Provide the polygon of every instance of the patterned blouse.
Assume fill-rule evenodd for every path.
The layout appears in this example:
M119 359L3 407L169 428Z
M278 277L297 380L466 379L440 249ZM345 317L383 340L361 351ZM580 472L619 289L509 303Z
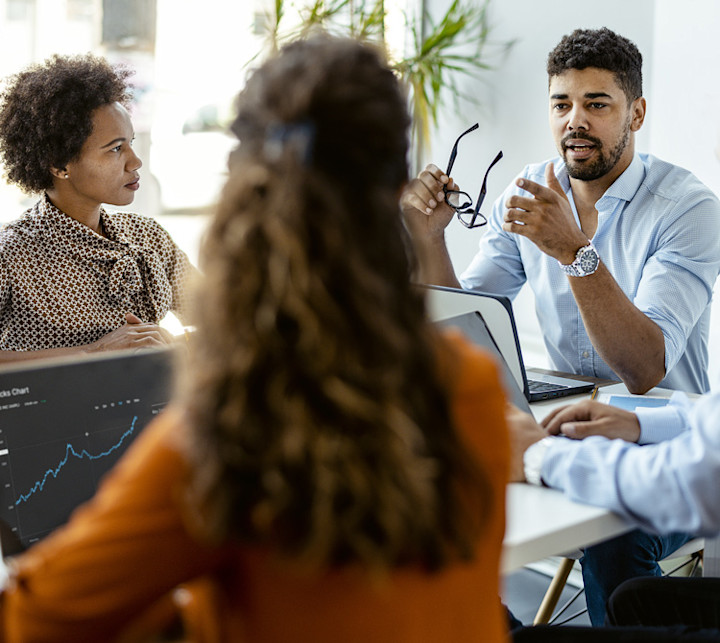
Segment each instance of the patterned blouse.
M0 350L24 351L85 345L93 342L124 324L126 312L133 313L145 322L157 323L171 310L183 322L187 321L187 280L195 271L185 254L175 245L167 231L152 219L129 213L110 213L101 208L100 222L106 238L60 211L45 196L19 218L0 229Z

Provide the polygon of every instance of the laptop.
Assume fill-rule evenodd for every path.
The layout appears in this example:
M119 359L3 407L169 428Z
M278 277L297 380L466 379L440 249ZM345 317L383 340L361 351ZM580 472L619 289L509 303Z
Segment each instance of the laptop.
M470 312L479 312L490 331L509 368L528 401L533 402L589 392L593 390L595 384L570 377L552 375L533 371L529 377L524 364L511 302L507 297L475 291L436 286L422 286L427 292L428 309L431 320L438 321Z
M127 351L88 356L29 362L0 370L0 540L3 556L13 555L31 546L65 523L74 509L93 496L101 478L117 461L140 432L162 409L169 400L171 392L172 351L168 349L132 353Z
M496 343L482 316L479 312L475 311L461 315L440 320L434 323L441 326L457 328L476 345L481 347L493 355L499 367L502 382L508 396L509 401L522 410L532 414L528 401L523 391L518 385L506 361Z

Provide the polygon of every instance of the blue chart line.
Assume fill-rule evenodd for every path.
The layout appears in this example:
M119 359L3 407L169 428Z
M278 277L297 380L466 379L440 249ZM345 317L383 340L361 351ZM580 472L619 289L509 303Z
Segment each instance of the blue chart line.
M15 506L27 501L36 493L42 491L43 487L50 476L56 478L71 456L81 459L86 458L90 460L96 460L107 456L122 446L127 437L131 435L134 431L135 424L138 418L136 415L132 421L131 426L121 437L117 443L102 453L94 455L83 449L79 454L70 443L67 443L65 455L56 468L47 470L41 481L35 483L27 494L20 494L19 499L15 502Z

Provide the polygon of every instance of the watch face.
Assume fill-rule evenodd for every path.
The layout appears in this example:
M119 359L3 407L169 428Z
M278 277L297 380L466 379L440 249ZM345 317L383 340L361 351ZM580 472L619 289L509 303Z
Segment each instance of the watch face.
M588 247L579 259L579 267L583 274L592 274L596 270L599 263L599 258L596 252L592 247Z

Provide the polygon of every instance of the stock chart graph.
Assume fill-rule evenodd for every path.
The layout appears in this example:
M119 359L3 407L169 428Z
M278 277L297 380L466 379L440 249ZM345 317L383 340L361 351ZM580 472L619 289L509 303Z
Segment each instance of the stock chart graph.
M92 496L104 475L111 469L144 427L162 410L170 396L170 364L167 354L157 352L56 365L48 368L23 370L16 373L0 373L0 519L24 547L32 545L66 521L74 509Z
M89 461L94 461L108 458L121 449L130 439L134 432L138 417L135 415L129 429L123 433L119 440L107 449L98 453L91 453L83 447L79 452L71 442L66 443L65 455L56 467L48 469L43 476L41 480L37 480L32 486L27 493L18 493L15 505L16 507L21 504L32 500L34 495L42 492L49 479L53 481L57 479L63 469L67 466L72 457L81 460L86 459ZM43 458L38 458L41 463ZM86 433L84 437L90 437Z

